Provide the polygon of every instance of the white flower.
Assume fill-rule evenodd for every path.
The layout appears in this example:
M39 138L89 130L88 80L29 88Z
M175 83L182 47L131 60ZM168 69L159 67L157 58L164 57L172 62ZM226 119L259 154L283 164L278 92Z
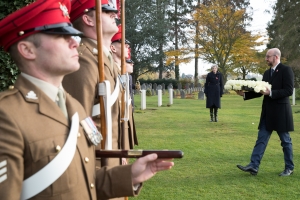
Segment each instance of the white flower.
M265 93L266 89L267 89L271 90L271 86L268 82L262 81L244 80L228 80L224 86L225 89L230 90L241 90L243 86L246 87L254 89L255 92L258 93L261 91L264 91Z

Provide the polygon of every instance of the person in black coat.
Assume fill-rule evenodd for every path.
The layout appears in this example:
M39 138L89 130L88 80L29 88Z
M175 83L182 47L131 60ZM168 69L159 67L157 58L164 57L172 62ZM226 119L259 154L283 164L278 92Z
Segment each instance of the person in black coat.
M281 145L284 153L285 169L278 176L288 176L292 174L294 169L293 157L292 142L289 132L294 130L292 111L289 98L293 94L294 80L294 75L291 68L280 63L281 52L276 47L268 51L265 58L267 63L270 67L270 69L266 70L263 76L263 81L268 82L272 85L271 91L267 89L265 92L261 91L261 93L236 91L239 95L244 96L244 100L246 100L258 97L264 96L262 107L260 120L258 128L258 137L251 156L251 162L246 166L237 165L238 168L246 172L250 172L252 175L256 175L262 158L270 137L273 131L276 131L281 141Z
M210 108L210 112L211 122L215 121L216 122L218 121L218 117L217 119L218 113L218 108L221 108L221 98L223 94L223 86L222 75L219 71L218 73L218 65L212 65L211 69L212 71L211 72L207 74L204 92L207 98L206 104L206 108Z

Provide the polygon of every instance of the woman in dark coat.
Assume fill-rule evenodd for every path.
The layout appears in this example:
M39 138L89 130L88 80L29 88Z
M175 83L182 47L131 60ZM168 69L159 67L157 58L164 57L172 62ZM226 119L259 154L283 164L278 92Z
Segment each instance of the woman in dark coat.
M218 108L221 108L221 103L220 101L223 94L223 86L222 75L219 71L218 73L218 65L213 65L211 68L212 71L211 72L207 74L204 92L207 98L206 104L206 108L210 108L210 112L211 122L215 121L216 123L218 120L217 116L218 114Z

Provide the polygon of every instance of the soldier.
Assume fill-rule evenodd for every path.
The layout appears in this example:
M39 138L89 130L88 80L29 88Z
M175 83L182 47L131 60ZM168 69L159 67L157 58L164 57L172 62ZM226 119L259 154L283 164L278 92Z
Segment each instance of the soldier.
M83 105L88 115L92 116L99 129L100 123L100 116L99 109L95 109L95 105L99 104L98 87L99 81L98 62L97 39L97 27L96 23L95 0L72 0L72 9L70 14L71 20L75 28L83 32L84 36L81 41L78 49L79 57L80 69L76 72L66 76L63 81L63 85L68 92ZM118 10L108 3L108 0L101 0L102 9L102 13L101 17L102 21L103 54L105 75L105 79L110 82L112 93L115 89L119 90L119 94L118 98L111 108L112 124L112 149L122 149L121 144L122 139L121 136L120 104L122 87L120 83L120 88L115 88L118 77L118 73L115 67L110 50L111 39L118 30L115 20ZM111 158L107 160L107 166L116 166L122 164L119 158ZM96 165L100 167L100 162ZM99 146L96 148L100 148L100 144Z
M0 21L0 45L11 55L21 72L17 79L15 84L6 91L0 93L0 187L0 194L1 200L38 199L48 200L52 199L71 200L94 199L136 195L142 182L150 178L158 171L169 169L173 166L173 162L163 162L157 159L157 154L152 154L139 159L133 165L119 166L111 169L103 168L95 171L95 138L89 136L90 130L97 130L95 126L91 123L80 103L65 92L61 83L64 76L79 69L77 48L79 44L70 36L82 34L73 28L69 20L70 0L38 0L17 11ZM99 136L98 132L95 136Z
M128 138L129 142L125 144L125 149L133 149L134 145L138 145L138 142L135 127L133 115L133 110L132 106L131 101L133 101L132 97L130 94L130 99L129 96L126 102L127 104L130 100L129 110L128 108L129 115L129 119L127 123L125 120L125 127L126 131L125 134L128 134ZM112 42L110 47L111 49L112 55L117 67L117 70L120 77L121 75L121 59L122 61L121 53L122 49L121 46L122 32L122 28L120 24L118 27L118 32L113 36L111 40ZM128 58L129 54L130 42L127 40L125 40L124 55L126 55L125 58ZM129 78L128 87L126 86L130 91L128 91L131 95L130 80L132 86L132 80L130 75L127 77ZM122 159L122 163L125 164L128 162L124 159ZM127 63L126 66L126 73L128 73L127 68Z
M134 91L133 91L135 88L135 86L132 81L132 77L131 75L133 72L133 67L134 63L130 58L129 56L126 60L126 70L129 75L129 85L130 93L132 101L131 104L132 102L132 109L134 112Z

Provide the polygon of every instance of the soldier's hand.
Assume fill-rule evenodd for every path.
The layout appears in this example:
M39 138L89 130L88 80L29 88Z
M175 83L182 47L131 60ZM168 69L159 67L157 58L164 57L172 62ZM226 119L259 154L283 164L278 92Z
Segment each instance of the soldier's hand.
M125 158L120 159L122 160L122 165L127 165L128 164L128 160Z
M149 179L154 176L157 172L170 169L174 166L174 162L172 162L168 160L157 159L157 154L150 154L148 155L140 158L135 161L132 165L132 170L131 168L132 174L132 179L133 185L135 185L143 182Z

